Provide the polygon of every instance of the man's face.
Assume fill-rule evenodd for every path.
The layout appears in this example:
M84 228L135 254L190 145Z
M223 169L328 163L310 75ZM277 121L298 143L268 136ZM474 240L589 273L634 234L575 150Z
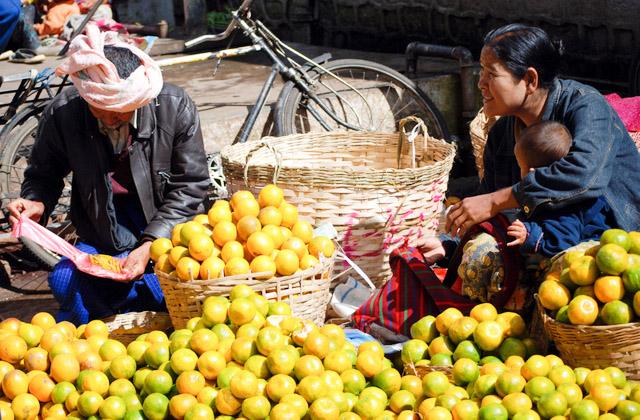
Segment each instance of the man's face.
M126 122L130 121L135 111L131 111L122 113L111 111L103 110L89 105L89 108L92 114L110 128L115 128L119 127Z

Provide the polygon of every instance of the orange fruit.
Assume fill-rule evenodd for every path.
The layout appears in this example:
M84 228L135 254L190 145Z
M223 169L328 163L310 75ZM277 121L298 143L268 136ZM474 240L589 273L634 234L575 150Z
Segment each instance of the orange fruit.
M53 390L56 384L46 373L42 372L35 375L29 380L28 388L30 393L36 397L39 401L44 403L51 401L52 397Z
M563 306L568 304L571 298L571 293L569 289L557 281L553 280L545 280L539 285L538 294L541 305L545 308L553 311L558 309Z
M632 317L632 310L627 303L620 300L612 300L604 305L601 310L600 315L604 324L608 325L612 325L625 324L630 322Z
M596 297L600 302L605 303L615 300L620 300L625 294L625 289L622 278L619 276L608 275L610 276L602 276L597 279L594 284L594 292Z
M380 356L371 350L366 350L361 352L358 352L356 362L356 368L367 378L372 378L381 371L382 371L384 367Z
M189 257L183 257L177 262L176 269L177 277L184 281L188 281L192 280L199 279L200 267L200 263L196 259Z
M313 332L307 336L303 344L303 348L305 355L314 355L323 360L329 353L331 349L330 346L329 338L322 334L318 331L319 332Z
M627 268L629 260L626 250L621 246L614 243L609 243L601 246L596 255L596 262L598 267L603 273L613 275L618 275L624 272Z
M2 381L2 390L7 398L12 400L18 395L28 392L29 378L25 373L20 370L14 369L4 374Z
M157 262L160 255L166 254L170 252L173 247L171 240L167 238L156 238L152 243L149 250L150 254L150 258L155 262Z
M479 348L485 351L490 351L498 349L503 340L504 332L500 324L496 321L484 321L479 323L473 333L473 337L475 342Z
M231 303L228 309L228 313L229 319L233 324L240 326L245 324L251 321L255 316L257 310L253 302L246 298L235 298Z
M27 344L24 339L19 336L15 335L10 335L0 339L0 359L11 364L15 364L19 362L23 359L27 352L28 348Z
M195 397L205 387L205 379L203 375L199 372L195 370L186 370L179 374L175 382L176 390L181 394L189 394Z
M270 256L273 252L275 248L273 241L269 235L263 232L258 232L251 234L247 240L247 248L250 253L255 257L261 255Z
M585 286L592 285L599 276L600 272L595 258L590 256L585 255L576 259L571 265L569 274L572 281L579 286Z
M250 270L250 266L246 259L239 257L234 257L229 260L225 265L224 272L226 276L230 276L247 274Z
M282 190L274 184L268 184L261 189L258 196L258 201L261 208L269 207L269 206L277 208L281 205L284 199L284 195Z
M152 393L144 399L142 410L145 416L150 420L160 420L168 418L169 412L169 400L167 396L160 393Z
M292 234L290 229L281 225L280 227L279 227L282 233L283 237L283 241L292 237L293 237L293 234Z
M332 241L328 238L324 236L318 236L311 238L308 244L308 252L313 256L319 259L320 254L324 255L324 257L328 258L332 255L335 250L335 247Z
M594 323L597 318L599 309L596 300L586 295L580 295L573 298L570 302L567 309L567 314L571 323L575 325L590 325Z
M216 205L214 204L209 210L207 214L208 222L210 226L215 227L219 222L223 221L232 222L231 210L227 207L223 205Z
M294 237L300 238L305 244L309 243L313 236L313 228L309 222L299 220L290 228Z
M178 223L173 227L171 235L171 240L172 244L174 247L180 245L181 245L181 243L180 232L185 223Z
M615 244L621 246L625 251L629 251L631 247L631 242L629 234L625 231L621 229L609 229L602 233L600 240L600 245Z
M576 259L585 255L585 252L581 250L576 250L574 251L570 251L565 253L562 258L562 269L564 269L569 268L572 262L576 260Z
M177 419L183 419L188 410L193 406L198 403L198 401L195 396L188 394L179 394L172 396L169 402L169 411L172 416Z
M103 361L99 353L94 351L91 349L80 353L82 354L77 355L77 359L79 363L81 371L86 370L102 370L102 363Z
M247 215L238 220L236 227L238 232L238 236L242 241L246 241L252 234L261 230L263 225L260 220L256 217L251 215Z
M239 221L244 217L249 215L257 218L258 214L259 216L260 207L257 201L253 198L244 198L246 199L239 200L233 204L233 209L234 217Z
M237 236L237 230L235 225L230 221L221 221L214 226L211 236L214 241L218 246L223 247L225 243L236 240Z
M60 354L53 359L50 366L50 373L53 379L57 382L67 381L73 383L78 376L80 371L79 363L75 357L75 356L68 354Z
M294 205L284 202L278 207L282 216L281 226L291 229L295 224L298 220L299 215L298 211Z
M181 245L178 245L173 248L169 253L169 261L172 266L175 267L177 266L179 260L184 257L188 257L190 256L188 248Z
M25 393L17 396L13 400L11 404L11 408L15 414L15 420L27 420L36 419L40 410L40 404L37 398L30 394ZM5 419L4 415L2 418Z
M235 209L238 202L243 200L246 199L254 199L255 201L255 198L251 192L247 190L240 190L233 193L230 200L229 201L230 207L231 209Z
M291 250L295 252L299 260L308 252L306 245L303 240L297 237L293 236L293 237L286 239L283 243L281 247L281 251L284 250Z
M261 276L256 276L257 279L265 280L275 276L276 272L276 265L274 260L270 256L264 255L260 255L254 258L250 264L250 269L252 273L270 272L271 273Z
M188 245L189 253L191 257L198 261L203 261L212 255L214 248L214 244L212 239L208 235L204 234L197 234L189 241Z
M56 325L55 318L50 313L46 312L38 312L31 318L30 323L39 326L44 331Z
M209 257L200 264L199 277L204 280L209 279L213 279L221 277L221 273L225 266L225 264L223 260L217 257Z
M279 226L269 224L265 225L263 224L261 231L266 234L270 236L274 244L275 249L279 249L284 241L284 236L282 231Z
M220 258L226 263L232 258L237 257L244 258L244 252L243 245L239 242L234 240L229 242L225 243L221 250Z
M298 380L311 375L319 376L325 371L322 360L318 357L314 355L309 355L305 354L296 361L294 365L294 373Z
M88 339L90 337L94 335L99 335L104 337L108 337L109 333L108 327L104 321L100 320L90 320L86 325L84 332L84 337Z
M195 221L189 221L184 224L180 230L180 241L183 246L188 247L190 241L197 235L201 234L205 234L205 230L203 226Z
M47 352L43 348L35 347L28 350L24 358L24 366L27 371L37 370L42 371L46 371L49 369L50 363ZM0 381L2 376L0 372Z
M617 404L619 400L619 394L618 390L615 386L610 383L595 383L591 388L589 394L589 399L594 401L598 406L601 412L606 412L613 409Z
M227 387L226 387L219 390L216 396L215 400L215 404L216 408L221 414L230 416L234 416L240 412L242 405L242 401L233 395L232 391Z
M300 259L295 251L288 249L281 249L276 256L274 260L278 274L283 276L287 276L291 275L297 271L300 263Z
M158 260L155 265L155 269L164 273L168 274L176 268L171 264L169 257L169 254L162 254L158 259Z
M269 206L262 207L258 215L258 219L263 226L268 225L280 226L282 219L282 215L277 207Z
M436 329L443 335L448 335L448 330L451 325L458 319L462 318L463 314L457 308L451 307L446 309L442 312L436 316Z

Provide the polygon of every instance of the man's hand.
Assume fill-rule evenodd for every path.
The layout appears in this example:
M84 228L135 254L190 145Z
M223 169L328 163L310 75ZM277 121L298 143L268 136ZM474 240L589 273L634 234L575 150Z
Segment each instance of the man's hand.
M150 251L151 242L147 241L129 253L122 270L130 274L126 281L136 281L140 279L144 273L150 258Z
M21 215L23 215L38 223L44 213L45 208L43 203L41 202L29 200L23 198L19 198L7 204L7 209L9 212L9 220L12 225L16 223Z
M508 246L521 245L526 241L528 233L526 227L522 221L517 219L507 229L508 235L514 237L515 239L507 244Z

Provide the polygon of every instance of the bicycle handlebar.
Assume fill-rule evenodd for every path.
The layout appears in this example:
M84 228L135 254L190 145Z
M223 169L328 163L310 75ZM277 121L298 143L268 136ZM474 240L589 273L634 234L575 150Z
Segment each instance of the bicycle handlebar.
M207 41L213 41L225 39L236 29L237 25L237 16L248 12L252 4L255 0L244 0L242 4L235 11L231 12L233 18L224 32L216 34L210 35L204 35L188 41L184 43L185 48L189 48L191 47Z

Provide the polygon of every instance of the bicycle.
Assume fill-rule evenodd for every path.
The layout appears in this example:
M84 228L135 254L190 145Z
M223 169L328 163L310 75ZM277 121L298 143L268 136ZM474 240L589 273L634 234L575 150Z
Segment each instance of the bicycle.
M272 67L254 105L233 143L246 141L262 109L278 75L284 77L285 83L275 104L274 130L277 136L308 132L314 130L362 130L384 132L396 132L399 121L412 114L424 120L433 136L450 140L444 119L430 99L409 79L396 71L378 63L354 59L330 60L329 53L311 60L285 44L265 27L260 21L250 19L250 7L255 0L244 0L237 10L231 12L232 19L226 30L220 34L202 36L185 43L187 48L209 41L226 39L240 29L250 38L252 45L155 61L161 67L219 58L234 57L261 51L271 60ZM14 198L18 195L37 127L37 117L51 97L51 94L30 111L25 110L16 129L9 130L3 149L0 171L0 183L5 193L3 200ZM219 152L207 153L212 191L217 199L227 194ZM72 228L68 217L70 190L65 187L65 194L62 198L52 224L48 226L67 239L75 240L67 230ZM50 269L59 260L59 256L43 249L33 242L24 240L25 247ZM299 63L290 56L296 56L303 64Z
M279 74L285 82L274 107L274 129L276 137L318 130L332 131L336 129L393 132L397 131L399 121L407 116L414 115L424 120L431 134L449 140L449 134L443 117L428 96L409 79L391 68L374 62L355 59L330 60L330 54L310 59L284 43L258 20L253 20L250 15L250 9L254 0L244 0L237 10L231 12L231 21L224 32L212 35L205 35L186 42L184 47L189 48L205 42L223 40L240 30L250 39L250 45L156 61L161 67L192 62L241 56L259 51L263 52L273 65L252 108L233 143L246 141Z
M0 108L7 108L1 118L0 143L1 156L0 165L0 186L2 191L1 200L3 210L10 201L19 197L23 176L35 138L39 116L51 99L66 87L71 85L66 76L58 79L55 75L53 69L48 68L39 72L33 69L28 72L0 77L0 87L7 82L19 82L18 87L0 92L4 94L14 94L9 102L0 104ZM78 240L70 218L71 174L65 180L65 186L59 200L50 217L46 227L73 244ZM53 267L60 257L25 238L19 238L25 248L41 263L48 267ZM2 223L2 230L9 232L10 228L6 215Z

